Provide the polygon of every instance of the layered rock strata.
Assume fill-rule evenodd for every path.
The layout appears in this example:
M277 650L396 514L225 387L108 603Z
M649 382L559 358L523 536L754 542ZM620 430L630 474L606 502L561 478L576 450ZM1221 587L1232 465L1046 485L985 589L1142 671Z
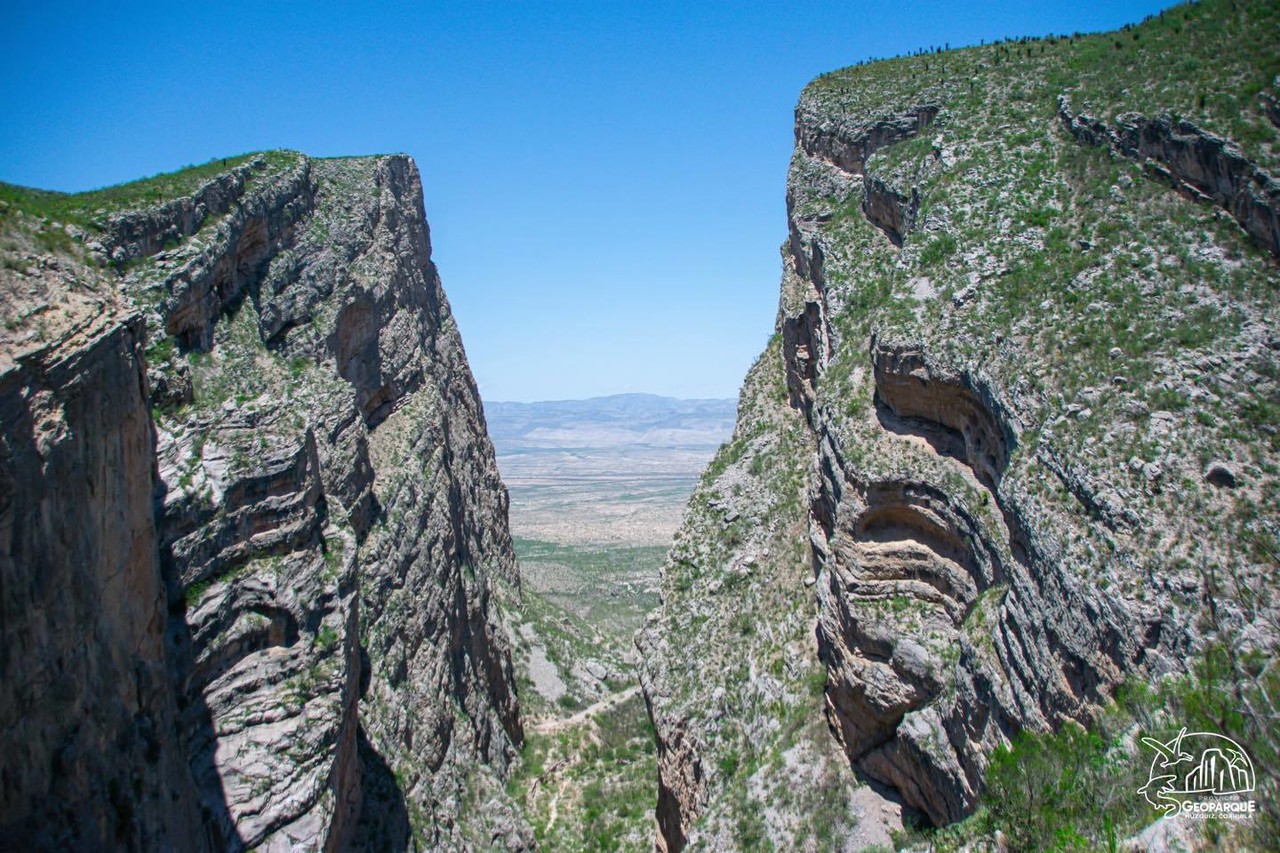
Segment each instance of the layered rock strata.
M1149 118L1135 112L1117 116L1113 128L1098 119L1073 112L1069 98L1064 95L1058 97L1058 111L1065 128L1081 143L1097 146L1110 145L1116 152L1145 164L1153 175L1192 197L1216 205L1229 213L1260 246L1280 258L1280 181L1246 157L1239 147L1228 139L1205 131L1188 121L1164 116Z
M74 422L71 436L111 462L104 486L91 479L84 494L66 490L66 521L89 532L39 545L36 491L17 490L4 588L30 589L31 614L71 605L101 641L78 649L85 667L69 666L47 638L12 644L31 653L6 664L16 683L47 681L37 673L56 665L70 697L94 692L102 678L136 686L112 704L111 715L64 713L86 750L98 743L122 779L68 752L73 797L38 774L39 748L5 766L22 783L3 819L36 847L47 846L45 816L89 802L95 786L124 791L118 819L68 837L91 845L111 832L144 848L317 850L530 845L529 833L504 797L501 781L522 737L507 639L489 603L498 586L519 587L501 485L474 382L434 266L417 170L406 156L323 161L275 151L213 178L185 198L102 217L85 262L125 306L138 306L105 345L60 335L68 364L106 359L91 389L113 403L97 421ZM56 396L84 386L76 371L12 370L14 437L23 422L66 433ZM38 575L42 564L82 565L84 602L61 604ZM129 548L91 540L97 525L78 521L106 514L128 514ZM47 464L26 473L52 491L62 475ZM176 806L149 813L150 786L164 788ZM9 452L16 466L48 454L36 446ZM38 810L32 803L41 786L53 796Z
M1267 502L1276 489L1277 310L1271 190L1274 127L1264 111L1242 117L1205 81L1198 99L1167 61L1171 43L1215 65L1214 80L1269 84L1267 43L1250 24L1275 12L1255 3L1233 18L1224 4L1198 4L1125 35L1033 41L902 58L825 75L806 87L796 111L796 144L787 184L788 228L776 335L743 386L737 434L708 469L664 571L662 606L640 637L647 696L659 743L658 845L663 849L749 849L764 837L787 849L858 849L874 825L891 829L898 809L938 826L968 816L980 800L990 753L1020 731L1092 724L1122 685L1184 673L1199 649L1219 640L1271 654L1277 608L1271 589L1277 534ZM821 844L796 834L760 794L773 777L801 797L821 766L819 738L795 737L811 713L871 794L845 779L849 808ZM800 701L792 679L804 670L801 636L816 648L822 674L816 703ZM1067 78L1076 102L1108 105L1107 119L1076 113L1059 96ZM738 652L729 660L688 639L694 630L718 636ZM1201 110L1195 125L1141 116L1190 111ZM1242 126L1252 143L1231 145L1227 131ZM1128 64L1096 62L1103 48Z
M153 436L147 407L142 318L119 306L87 305L58 339L13 353L0 378L0 610L0 754L4 755L0 805L0 847L7 849L126 849L153 846L196 849L204 839L177 723L178 713L164 646L166 612L152 504L154 485Z

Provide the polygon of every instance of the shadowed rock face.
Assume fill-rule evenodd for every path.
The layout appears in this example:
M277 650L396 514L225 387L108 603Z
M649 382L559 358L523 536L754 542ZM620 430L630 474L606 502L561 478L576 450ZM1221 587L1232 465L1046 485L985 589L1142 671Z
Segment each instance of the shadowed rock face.
M938 116L939 105L930 103L912 106L901 112L862 120L850 120L845 115L838 118L808 113L805 104L801 104L796 113L796 143L807 155L825 159L844 171L859 175L864 174L866 161L877 150L916 136Z
M952 488L910 478L870 480L843 457L830 414L815 406L810 416L819 437L819 487L814 496L815 549L820 566L818 640L828 671L828 711L843 748L860 771L898 791L905 802L939 826L969 814L980 792L986 754L1016 730L1056 725L1065 718L1088 719L1127 673L1143 670L1149 655L1185 649L1186 634L1162 629L1164 619L1144 606L1120 602L1081 583L1057 561L1044 533L1026 520L1019 493L1003 486L1010 455L1018 444L1018 417L990 384L942 366L916 346L873 340L870 356L879 427L897 439L914 442L960 470L982 497L983 514L975 514Z
M1000 417L990 390L976 389L966 377L942 374L932 365L924 352L902 347L881 346L874 342L871 355L880 420L886 429L893 431L918 429L940 453L954 456L967 464L987 489L995 490L1005 470L1015 438L1011 426Z
M261 160L238 166L201 186L192 196L178 198L145 210L125 212L111 217L105 229L110 256L118 263L157 254L166 243L174 244L195 233L210 218L225 214L244 199L247 183L262 166Z
M1017 505L1000 490L1009 455L1017 441L1013 418L992 390L969 377L942 369L919 350L874 342L871 355L881 428L904 440L913 440L960 466L993 512L979 517L945 487L909 479L866 481L829 440L823 442L824 474L814 515L827 520L817 541L829 584L819 586L819 640L829 671L828 708L849 758L868 775L898 790L907 802L939 826L967 815L979 794L985 754L1015 730L1088 714L1105 703L1114 681L1143 664L1153 632L1143 617L1077 584L1041 552L1038 536L1028 534ZM818 412L818 430L830 429Z
M142 343L146 331L140 316L112 310L80 316L77 329L55 342L20 354L0 375L0 679L0 774L0 839L11 849L196 848L205 840L179 734L175 698L164 653L165 600L152 513L153 439L147 407Z
M910 193L905 194L891 188L881 180L868 175L865 179L862 208L869 221L883 232L894 246L901 246L907 233L914 228L920 205L919 192L913 189Z
M1269 91L1265 91L1259 94L1259 103L1271 123L1280 129L1280 98L1278 94L1280 90L1280 78L1274 79Z
M269 155L212 180L190 197L111 219L100 251L123 271L102 284L146 306L145 313L68 336L5 372L4 496L5 689L0 713L46 733L6 759L2 825L35 847L128 841L146 849L404 849L414 836L433 847L460 848L481 838L518 849L532 843L527 829L502 796L502 779L522 737L507 639L489 606L496 584L518 585L501 485L476 389L434 267L416 167L404 156L315 162L297 155ZM70 704L44 703L64 720L62 733L32 712L51 671ZM461 799L466 786L499 800L478 814ZM49 835L55 817L78 809L97 818L66 819L62 836ZM68 634L60 640L41 627L55 612ZM149 332L156 358L145 366L141 347ZM58 465L96 470L87 480Z
M207 229L214 232L201 250L194 245L177 256L181 259L165 278L164 333L175 337L184 348L207 351L211 346L215 323L224 311L238 307L248 289L255 288L266 272L266 266L283 244L291 241L294 225L314 212L315 183L310 173L310 162L304 158L291 168L259 176L253 192L243 192L216 223L210 222ZM170 235L174 228L164 208L154 213L148 212L126 217L133 230L142 229L144 234ZM139 245L149 248L148 252L133 248L124 253L125 260L153 254L167 237L141 239ZM206 225L204 218L188 224L194 227ZM114 250L106 246L113 257L120 256L119 246ZM249 167L266 170L259 160Z
M673 735L660 740L658 752L659 775L656 814L658 827L657 846L659 850L675 853L683 849L688 841L686 834L691 815L696 815L704 789L704 773L696 750L682 731L675 729Z

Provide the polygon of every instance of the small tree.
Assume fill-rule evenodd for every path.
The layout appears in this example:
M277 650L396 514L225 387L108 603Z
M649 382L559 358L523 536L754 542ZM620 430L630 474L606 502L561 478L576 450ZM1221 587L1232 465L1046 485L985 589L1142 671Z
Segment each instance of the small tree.
M1142 783L1140 763L1121 743L1122 730L1111 731L1110 719L1089 732L1069 722L1056 734L1025 732L1016 735L1011 745L995 751L987 773L987 819L992 830L1001 830L1012 850L1116 850L1119 840L1145 823L1142 803L1135 793Z

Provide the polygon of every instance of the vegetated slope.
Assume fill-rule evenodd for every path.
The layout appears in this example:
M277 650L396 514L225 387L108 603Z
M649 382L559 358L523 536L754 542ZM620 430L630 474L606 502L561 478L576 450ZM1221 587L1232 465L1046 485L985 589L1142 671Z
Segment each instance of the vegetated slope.
M549 851L610 850L646 851L652 849L652 796L655 767L655 742L637 683L635 654L624 621L601 611L609 606L608 595L589 588L579 596L599 620L583 618L550 597L526 586L522 591L519 610L504 608L504 618L512 637L525 734L520 760L507 787L533 828L539 849Z
M501 485L476 390L433 263L416 166L405 156L317 160L287 151L239 158L104 191L69 196L6 186L1 188L4 448L0 458L5 687L0 695L5 785L0 810L0 836L21 847L276 849L526 847L533 839L504 792L504 776L522 738L508 640L490 603L497 588L519 586Z
M1183 6L1118 33L1018 41L872 63L819 77L804 90L797 108L778 334L745 383L735 437L708 470L663 573L663 605L644 633L645 689L659 738L659 843L667 848L858 846L882 811L857 805L849 764L927 824L949 824L979 807L990 755L1019 731L1095 724L1122 683L1188 675L1206 650L1227 650L1215 684L1236 706L1217 723L1250 749L1267 793L1277 776L1274 728L1261 710L1273 698L1280 490L1279 137L1280 10L1270 3L1221 2ZM1107 831L1132 831L1157 815L1141 803L1109 821ZM1084 846L1103 843L1101 822L1072 828ZM825 802L818 822L794 803ZM823 756L829 746L843 752L843 770ZM806 838L815 823L837 840ZM778 779L792 802L778 806Z
M651 850L653 843L652 791L656 770L655 739L639 689L633 636L657 602L658 571L699 472L731 430L735 400L679 400L648 395L629 394L588 400L529 403L486 403L486 416L511 499L511 522L522 579L519 606L501 608L512 643L526 739L508 789L522 806L541 850Z

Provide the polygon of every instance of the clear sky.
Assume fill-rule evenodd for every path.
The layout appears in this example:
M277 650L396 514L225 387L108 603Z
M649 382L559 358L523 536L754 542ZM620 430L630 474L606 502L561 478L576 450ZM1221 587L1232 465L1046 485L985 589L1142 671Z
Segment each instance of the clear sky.
M0 180L66 191L98 187L245 151L285 146L319 156L404 151L414 156L421 170L436 260L485 399L530 401L641 391L686 397L730 397L773 330L780 270L778 248L786 235L784 184L792 143L792 111L802 85L823 71L924 46L975 44L984 39L1113 28L1171 5L1157 0L1010 2L650 2L326 3L65 3L4 0L0 14Z

